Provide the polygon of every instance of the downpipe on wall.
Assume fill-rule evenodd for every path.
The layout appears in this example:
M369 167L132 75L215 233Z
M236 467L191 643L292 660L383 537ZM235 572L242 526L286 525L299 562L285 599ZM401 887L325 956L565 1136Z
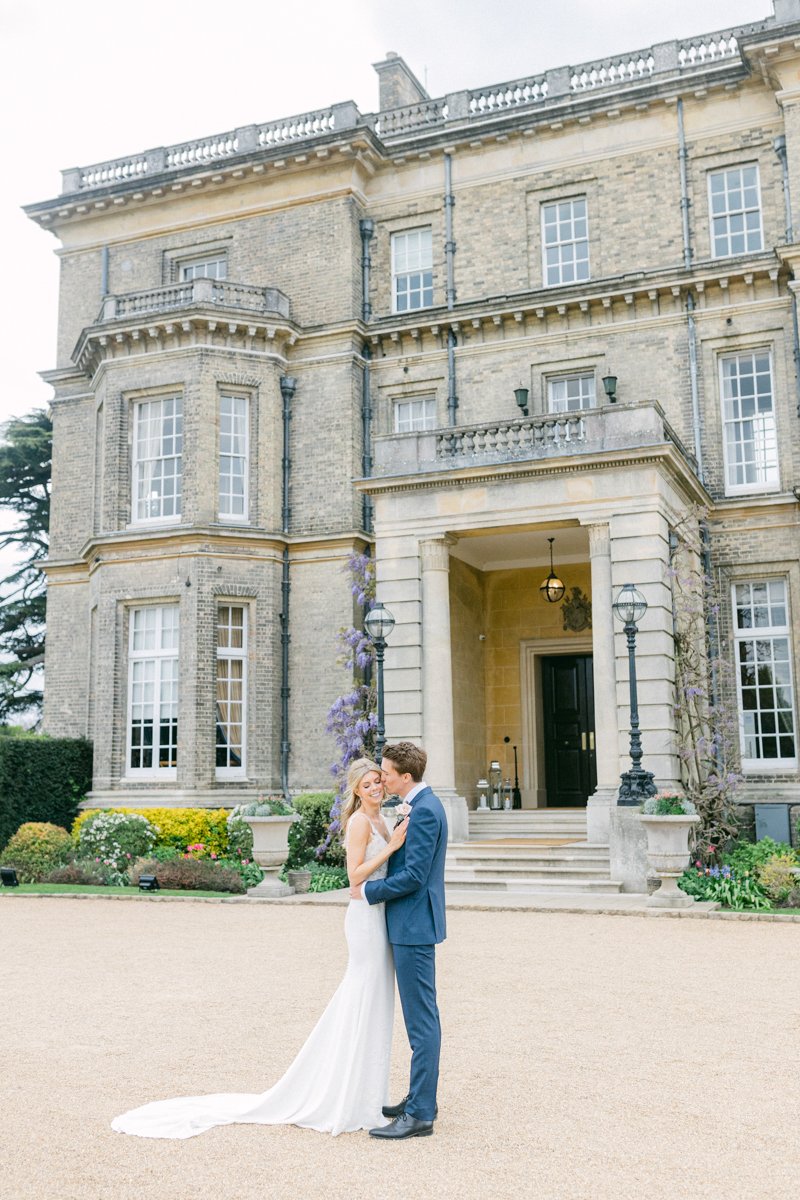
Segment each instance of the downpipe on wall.
M371 477L373 463L371 443L372 433L371 376L370 366L372 355L370 346L365 342L362 348L362 356L364 361L362 379L362 477L367 478ZM366 325L371 319L370 284L371 259L370 250L370 243L374 233L374 221L370 218L362 218L359 223L362 245L362 320ZM372 533L373 524L372 498L364 493L362 497L362 525L365 532Z
M456 298L454 270L454 260L456 244L453 238L453 211L455 200L452 188L452 156L448 153L444 153L445 177L445 253L446 275L446 301L448 310L453 311ZM456 333L452 327L448 330L447 343L448 369L448 421L451 426L456 425L458 404L456 381L455 349L457 344Z
M285 542L283 550L281 588L281 611L279 616L281 649L281 727L280 760L281 791L286 798L289 794L289 766L290 752L289 729L289 647L290 643L289 622L290 592L289 547ZM283 403L282 505L281 514L283 536L288 536L291 516L289 501L290 473L291 468L290 445L291 404L296 388L296 379L291 376L281 376L280 387Z

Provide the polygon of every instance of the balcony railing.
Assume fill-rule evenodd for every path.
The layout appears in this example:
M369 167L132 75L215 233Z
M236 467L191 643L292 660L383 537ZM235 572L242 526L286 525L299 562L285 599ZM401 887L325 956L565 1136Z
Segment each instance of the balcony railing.
M280 290L202 278L191 281L173 284L150 290L120 295L108 295L104 299L97 323L118 319L163 313L202 304L229 310L243 311L254 314L274 314L290 319L290 301Z
M367 124L383 138L393 141L448 127L454 123L478 124L501 113L524 108L548 107L563 102L575 102L593 93L627 91L667 77L709 76L726 67L742 63L740 48L745 39L771 32L795 18L796 0L784 0L781 18L773 16L762 21L691 38L660 43L642 49L576 65L564 66L531 76L433 98L383 112L361 115L352 101L274 121L234 129L219 134L63 172L62 194L72 194L129 182L145 183L162 173L183 169L192 170L265 149L288 147Z
M636 449L646 446L674 444L696 474L696 462L666 420L660 406L653 401L636 405L605 406L597 409L506 420L413 433L380 436L375 439L373 472L376 477L402 476L517 462Z

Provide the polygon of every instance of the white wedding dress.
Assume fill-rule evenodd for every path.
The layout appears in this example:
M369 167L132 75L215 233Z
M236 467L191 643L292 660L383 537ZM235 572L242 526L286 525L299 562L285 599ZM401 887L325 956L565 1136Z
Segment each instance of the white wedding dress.
M336 1135L386 1124L380 1109L388 1102L388 1081L394 1006L394 975L392 953L387 934L383 903L370 905L364 899L350 901L344 921L349 954L345 977L301 1050L283 1077L264 1094L216 1094L151 1102L112 1120L114 1131L150 1138L187 1139L218 1125L239 1123L292 1124ZM366 850L365 861L378 853L386 842L374 828ZM387 866L383 863L369 878L376 879L386 876Z

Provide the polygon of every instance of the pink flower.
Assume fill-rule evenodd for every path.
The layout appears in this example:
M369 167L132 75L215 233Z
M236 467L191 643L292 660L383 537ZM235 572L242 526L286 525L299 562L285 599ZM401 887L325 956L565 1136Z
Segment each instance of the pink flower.
M411 805L408 801L404 800L399 804L397 805L395 810L398 815L404 817L409 815L413 809Z

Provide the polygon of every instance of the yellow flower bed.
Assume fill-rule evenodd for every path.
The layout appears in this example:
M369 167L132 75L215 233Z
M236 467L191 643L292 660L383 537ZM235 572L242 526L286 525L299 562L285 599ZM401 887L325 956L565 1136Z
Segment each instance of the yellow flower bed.
M143 816L158 828L157 846L173 846L182 851L189 845L203 844L206 854L224 855L228 848L228 838L227 819L229 810L222 808L214 810L195 808L176 809L162 808L116 808L82 811L73 823L72 834L76 841L82 824L100 811L105 812L135 813Z

